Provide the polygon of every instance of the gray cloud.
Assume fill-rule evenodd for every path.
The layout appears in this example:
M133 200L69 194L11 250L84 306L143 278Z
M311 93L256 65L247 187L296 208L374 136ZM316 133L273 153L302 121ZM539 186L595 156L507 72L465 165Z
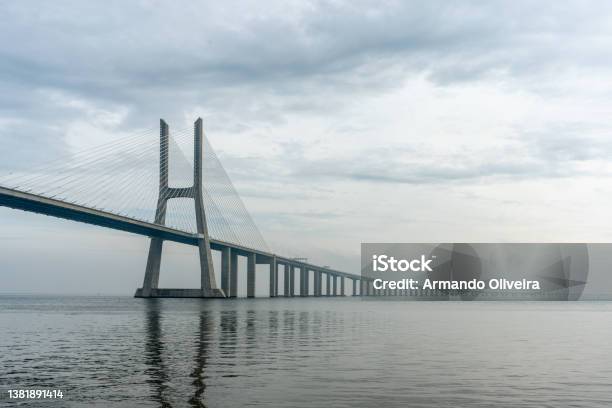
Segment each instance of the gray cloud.
M281 2L264 11L238 3L222 8L204 2L177 7L154 2L89 4L65 0L48 5L26 1L7 4L0 13L3 23L0 44L0 82L5 90L0 97L0 118L8 122L0 132L3 144L18 153L2 164L9 167L41 155L40 143L48 140L45 156L63 152L62 126L78 117L86 121L91 114L78 107L58 104L53 92L91 104L98 109L113 111L125 109L126 115L120 122L104 125L110 131L149 124L158 116L180 121L195 106L204 106L215 119L208 125L211 130L242 132L258 123L285 123L287 114L341 114L343 101L391 89L410 73L424 73L430 80L445 86L503 74L523 81L523 85L538 87L537 79L555 72L587 66L593 70L610 66L608 24L612 6L606 2L461 2L336 2L316 1L289 6ZM472 179L481 175L558 176L564 173L552 165L554 160L579 160L603 155L610 147L591 143L575 133L552 137L537 137L529 142L533 156L519 162L507 160L454 165L440 164L371 163L365 156L327 162L303 160L293 173L297 176L332 176L360 180L415 183L432 181ZM276 169L261 169L265 175L277 175ZM251 169L254 164L241 158L245 168ZM230 11L247 7L242 14Z
M192 2L124 1L88 2L63 0L50 3L24 1L4 3L0 17L0 172L24 168L69 152L68 128L82 139L94 138L87 131L115 134L154 126L160 116L170 121L172 130L188 126L196 115L203 115L210 139L221 144L218 153L248 205L267 231L282 234L270 240L290 242L353 268L354 245L384 229L384 239L400 239L416 225L432 239L460 229L465 218L480 240L488 231L476 221L498 219L491 202L508 204L507 190L523 192L507 182L535 180L553 193L556 180L581 176L606 176L608 171L594 165L612 157L607 118L612 79L612 3L601 1L490 1L366 2L358 1L262 2ZM441 200L435 188L410 210L410 220L400 213L404 207L370 205L368 190L375 187L391 194L442 182L459 189L457 196L445 195L443 201L461 215L446 220L442 211L428 210ZM466 95L469 86L516 97L490 113L486 105L498 103L485 92ZM489 203L475 210L461 206L469 193ZM452 111L472 102L481 111L470 117ZM551 209L539 217L551 216L548 233L560 224ZM513 115L524 103L541 110ZM390 103L383 98L401 89L403 97ZM565 201L557 204L583 209L585 203ZM371 219L390 221L386 230ZM605 198L605 187L589 186ZM416 81L415 89L403 89L407 81ZM454 104L440 102L462 97L466 99ZM365 216L359 223L352 222L355 213ZM530 197L528 189L523 195L517 207ZM395 138L381 132L397 130ZM489 190L470 193L475 187ZM581 182L572 184L580 192Z
M605 67L609 62L607 42L592 41L607 22L610 6L607 2L512 2L464 2L460 4L443 2L311 2L292 9L283 4L252 15L242 3L227 6L227 10L246 8L242 13L234 13L207 3L191 3L180 8L170 4L109 2L95 4L67 1L47 5L25 1L7 4L1 13L3 37L0 43L2 82L21 85L20 95L30 94L32 104L36 103L33 91L40 89L57 89L111 108L116 105L129 107L131 115L126 124L145 120L162 112L177 117L195 104L205 104L212 109L248 116L250 105L257 102L279 105L286 109L315 108L326 105L324 97L333 90L379 92L381 88L394 86L408 71L425 72L435 81L446 84L502 73L517 76L543 75L551 70L585 64ZM300 106L277 99L293 95L304 99ZM259 120L274 119L274 114L267 118L258 110L253 112ZM2 110L12 105L5 98ZM34 109L35 116L45 109Z

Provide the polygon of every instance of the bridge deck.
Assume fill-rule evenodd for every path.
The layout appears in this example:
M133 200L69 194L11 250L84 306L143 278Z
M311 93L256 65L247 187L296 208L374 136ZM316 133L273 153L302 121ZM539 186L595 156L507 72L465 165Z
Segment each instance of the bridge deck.
M0 187L0 206L23 210L113 229L151 237L157 237L170 241L197 246L201 235L178 230L164 226L80 205L4 187ZM239 245L218 240L210 239L211 247L218 249L229 247L243 254L254 253L264 258L275 258L280 263L288 263L298 266L304 266L311 270L315 270L355 279L361 279L361 276L307 263L259 250L245 247Z

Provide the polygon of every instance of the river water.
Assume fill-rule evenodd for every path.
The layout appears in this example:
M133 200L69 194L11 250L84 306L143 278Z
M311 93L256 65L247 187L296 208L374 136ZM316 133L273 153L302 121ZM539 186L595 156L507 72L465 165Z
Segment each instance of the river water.
M136 299L125 297L4 296L0 296L0 405L30 406L169 407L374 407L612 407L612 302L413 302L332 298L229 300L166 299ZM62 389L63 400L8 400L8 389Z

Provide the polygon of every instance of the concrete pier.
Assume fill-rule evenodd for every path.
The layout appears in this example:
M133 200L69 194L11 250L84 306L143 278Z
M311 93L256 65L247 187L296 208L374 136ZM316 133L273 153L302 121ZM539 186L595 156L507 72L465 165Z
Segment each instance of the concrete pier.
M247 298L255 298L256 269L256 256L255 252L247 255Z
M302 296L309 296L310 288L310 282L309 271L307 267L305 266L301 266L301 271L304 275L303 287L304 289L304 295Z
M317 272L318 276L318 295L319 297L324 295L323 290L323 280L324 278L322 270Z
M238 294L238 254L234 251L230 251L230 290L229 297L236 298Z
M196 244L198 248L200 272L200 297L226 297L225 292L217 287L212 260L210 239L208 233L205 210L203 202L202 165L203 131L202 121L199 117L194 124L194 154L193 185L189 188L172 188L168 186L169 134L169 128L164 119L160 120L160 156L159 179L159 192L154 224L165 225L165 220L167 208L167 203L170 198L190 198L194 200L197 234ZM163 242L161 237L151 237L150 245L142 290L137 290L135 297L156 297L160 291L154 290L158 288ZM170 293L192 293L192 291L184 292L178 292L174 290Z
M295 296L295 272L290 264L286 265L286 270L288 270L289 274L289 296L291 297Z
M284 274L284 296L286 297L290 296L290 275L289 268L285 267Z
M269 296L274 297L278 296L278 265L276 257L273 257L270 262L270 269L269 274L270 272L269 283Z
M221 252L221 287L224 292L228 296L230 296L231 290L231 258L232 260L231 248L223 248Z

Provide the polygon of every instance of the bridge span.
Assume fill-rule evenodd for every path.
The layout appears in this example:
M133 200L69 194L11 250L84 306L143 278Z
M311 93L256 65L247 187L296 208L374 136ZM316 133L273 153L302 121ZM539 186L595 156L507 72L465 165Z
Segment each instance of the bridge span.
M279 296L279 274L283 273L283 296L344 296L348 294L362 296L375 294L369 278L309 263L303 260L278 255L267 251L209 237L205 208L202 197L202 122L199 118L194 124L194 169L193 186L186 188L172 188L168 186L168 125L160 119L160 147L159 192L154 222L147 221L51 196L45 196L32 191L0 186L0 206L32 212L146 236L151 238L149 253L143 287L136 290L135 297L215 297L236 298L238 294L238 257L245 257L247 261L246 281L247 297L255 297L257 264L269 265L269 296L274 297ZM171 289L158 287L163 241L170 241L199 247L201 281L201 289ZM182 230L165 225L167 203L170 198L190 198L194 200L197 229L195 233ZM221 252L221 283L217 286L211 254L212 250ZM351 288L345 289L345 283L348 279ZM327 288L323 294L324 278Z

